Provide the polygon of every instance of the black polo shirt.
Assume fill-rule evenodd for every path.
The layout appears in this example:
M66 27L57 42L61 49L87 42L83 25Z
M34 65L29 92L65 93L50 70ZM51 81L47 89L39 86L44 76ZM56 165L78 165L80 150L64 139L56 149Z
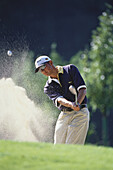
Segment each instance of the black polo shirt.
M84 81L79 71L75 65L71 64L64 66L58 66L58 81L57 79L53 79L49 77L49 79L47 81L45 86L44 87L44 93L48 95L48 96L53 102L58 109L61 110L67 107L60 105L57 103L57 99L60 97L62 97L72 102L76 101L75 100L75 96L70 92L69 87L71 85L72 85L76 88L77 94L81 88L86 88L85 82ZM80 104L86 104L87 102L87 98L86 95L82 103Z

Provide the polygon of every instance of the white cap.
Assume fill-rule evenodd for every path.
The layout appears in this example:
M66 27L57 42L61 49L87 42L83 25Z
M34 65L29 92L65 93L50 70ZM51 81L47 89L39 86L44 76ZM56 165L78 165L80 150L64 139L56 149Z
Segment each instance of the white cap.
M35 66L36 68L35 73L39 71L39 67L43 66L45 63L50 61L51 59L47 56L42 56L38 57L35 61Z

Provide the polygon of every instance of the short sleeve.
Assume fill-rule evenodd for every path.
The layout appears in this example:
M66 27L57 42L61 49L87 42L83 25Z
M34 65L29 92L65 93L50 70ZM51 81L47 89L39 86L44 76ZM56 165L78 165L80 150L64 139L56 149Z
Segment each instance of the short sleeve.
M85 82L84 81L77 67L76 66L71 64L70 67L70 71L69 69L70 75L71 77L74 85L78 92L81 88L86 88Z

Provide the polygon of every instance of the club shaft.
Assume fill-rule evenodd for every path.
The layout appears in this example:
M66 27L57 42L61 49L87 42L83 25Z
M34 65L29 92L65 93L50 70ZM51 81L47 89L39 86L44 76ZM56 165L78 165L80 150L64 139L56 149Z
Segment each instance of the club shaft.
M75 104L77 104L77 94L75 94Z

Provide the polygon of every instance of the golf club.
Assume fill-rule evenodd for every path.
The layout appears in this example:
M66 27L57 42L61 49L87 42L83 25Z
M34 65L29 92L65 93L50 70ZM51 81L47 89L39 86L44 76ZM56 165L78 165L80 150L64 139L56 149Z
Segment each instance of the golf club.
M75 87L72 85L70 85L69 88L70 92L75 95L75 104L77 104L77 93Z

